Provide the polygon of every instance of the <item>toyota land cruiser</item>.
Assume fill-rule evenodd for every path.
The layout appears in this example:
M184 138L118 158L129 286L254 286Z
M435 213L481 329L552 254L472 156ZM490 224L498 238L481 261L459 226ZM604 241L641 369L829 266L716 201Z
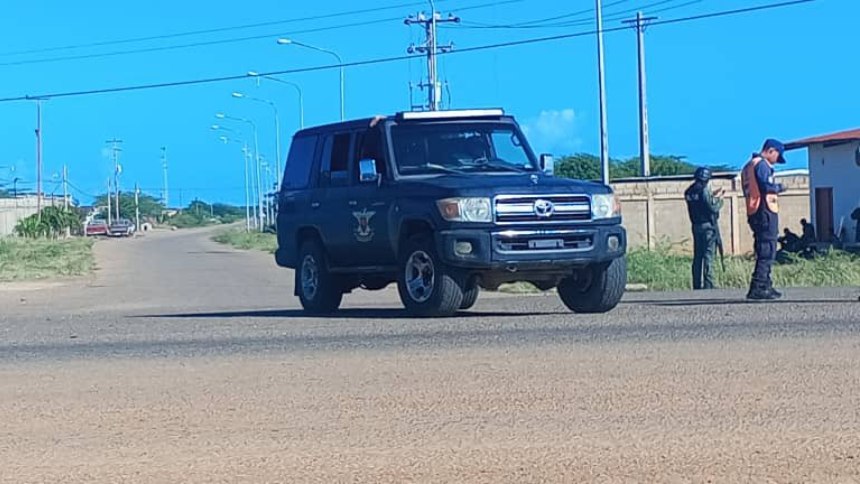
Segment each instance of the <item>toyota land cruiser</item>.
M626 286L626 231L621 225L620 207L610 188L602 184L554 177L551 155L536 157L515 120L500 110L408 112L305 129L294 134L278 201L276 263L295 270L295 292L306 312L319 314L336 311L344 294L358 288L376 291L396 282L402 302L409 313L418 316L447 316L474 306L481 288L493 290L506 283L526 280L542 290L556 289L563 303L575 313L603 313L617 306Z

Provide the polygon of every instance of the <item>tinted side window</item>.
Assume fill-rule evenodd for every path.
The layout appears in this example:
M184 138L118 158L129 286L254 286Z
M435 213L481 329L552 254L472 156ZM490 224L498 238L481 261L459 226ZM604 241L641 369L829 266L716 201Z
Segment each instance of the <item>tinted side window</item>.
M365 159L372 159L376 160L377 172L384 178L387 171L386 159L384 151L384 145L381 131L374 127L358 133L356 145L356 162L353 171L353 180L357 182L359 178L359 172L358 161Z
M350 133L344 133L327 137L323 148L321 169L322 173L321 182L322 186L328 185L339 186L348 185L349 181L350 151L352 137Z
M299 189L306 188L309 183L311 168L314 161L316 144L317 140L315 136L304 136L293 139L286 164L282 187L286 189Z

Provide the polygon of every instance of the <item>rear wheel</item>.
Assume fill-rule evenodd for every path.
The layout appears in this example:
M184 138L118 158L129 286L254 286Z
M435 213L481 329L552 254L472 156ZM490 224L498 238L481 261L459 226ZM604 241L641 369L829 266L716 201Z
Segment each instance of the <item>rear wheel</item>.
M328 270L328 266L322 249L316 241L307 241L302 244L299 254L299 265L296 272L296 286L302 306L306 312L313 314L321 314L330 313L338 309L343 297L343 291L336 278Z
M461 307L464 296L462 283L454 272L443 263L437 256L433 241L428 237L417 237L405 242L399 266L398 289L402 303L411 315L423 317L441 317L454 315Z
M625 290L627 279L627 272L626 259L622 257L608 263L592 265L573 276L562 280L557 289L559 295L565 305L571 310L577 313L605 313L615 308L621 300Z

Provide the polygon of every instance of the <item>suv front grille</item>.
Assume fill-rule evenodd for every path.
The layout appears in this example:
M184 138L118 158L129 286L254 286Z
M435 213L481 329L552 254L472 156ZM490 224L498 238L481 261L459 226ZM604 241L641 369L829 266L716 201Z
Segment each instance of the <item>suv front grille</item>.
M496 197L494 203L496 224L513 224L518 223L533 224L560 223L576 221L591 221L591 211L590 198L586 195L501 195Z
M495 249L501 253L538 253L579 252L591 250L594 245L594 237L592 233L586 233L578 231L509 231L495 234Z

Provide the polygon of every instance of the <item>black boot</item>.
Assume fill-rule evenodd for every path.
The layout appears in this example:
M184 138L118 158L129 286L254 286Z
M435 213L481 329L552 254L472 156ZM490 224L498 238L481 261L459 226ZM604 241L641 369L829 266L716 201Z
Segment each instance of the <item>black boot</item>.
M783 294L771 286L768 290L768 292L772 295L774 299L779 299L783 297Z
M753 284L750 289L747 295L747 299L752 300L762 301L766 301L778 299L778 297L770 291L767 287L757 284Z

